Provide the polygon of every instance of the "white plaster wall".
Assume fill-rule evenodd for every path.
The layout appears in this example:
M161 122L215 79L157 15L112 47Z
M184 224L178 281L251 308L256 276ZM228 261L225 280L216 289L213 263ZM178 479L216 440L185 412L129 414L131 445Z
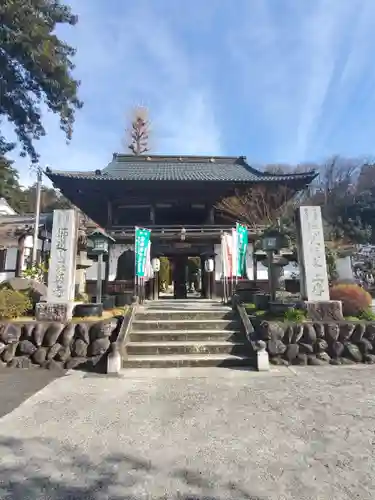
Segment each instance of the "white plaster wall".
M6 256L5 269L15 269L16 265L17 257L17 251L18 251L17 247L13 247L15 248L9 248L8 247ZM7 280L14 277L16 272L12 271L6 271L4 272L0 272L0 282Z
M246 256L246 267L247 277L250 281L254 279L253 258L253 245L249 243ZM215 278L218 282L222 278L221 245L215 245ZM286 279L297 278L299 277L299 269L298 264L291 263L284 267L284 276ZM268 268L258 261L257 268L257 280L268 280Z
M250 281L254 279L253 254L253 244L249 244L248 247L246 257L246 267L247 277ZM268 278L268 269L262 263L258 262L257 265L257 279L260 280L267 280Z
M16 215L17 213L7 202L4 198L0 198L0 215Z
M97 262L93 262L92 266L90 268L86 269L86 280L97 280ZM102 278L104 281L105 277L105 265L103 265L102 268Z
M253 257L253 245L249 244L247 249L246 260L246 273L249 280L254 280ZM216 252L215 261L215 278L218 282L222 277L222 266L221 249L221 245L215 245L215 254ZM258 271L257 278L259 280L268 280L268 272L267 268L260 263L258 263L257 270Z
M15 247L11 248L8 248L7 251L6 258L5 269L14 269L16 268L18 249Z
M109 252L109 272L108 281L114 281L116 277L118 260L122 253L128 250L134 250L134 244L116 244L111 246ZM87 269L86 274L86 280L97 280L97 262L94 262L91 267ZM105 266L103 266L102 271L102 279L105 279Z
M222 279L222 263L221 248L221 244L215 244L214 247L215 257L214 261L215 267L214 271L215 273L215 281L218 281Z
M350 255L345 257L336 259L336 270L338 275L338 279L343 280L350 280L354 279L353 271L352 266L351 259Z

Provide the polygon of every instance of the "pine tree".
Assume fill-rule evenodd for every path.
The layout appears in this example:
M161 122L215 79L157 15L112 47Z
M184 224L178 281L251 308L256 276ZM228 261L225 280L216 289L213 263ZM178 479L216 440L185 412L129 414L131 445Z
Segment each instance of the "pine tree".
M0 198L4 198L12 208L18 212L20 210L22 202L24 196L19 183L19 175L16 169L12 166L12 162L4 157L5 156L0 156Z
M76 51L58 37L56 31L62 25L76 25L77 17L72 14L69 6L63 4L61 0L2 0L0 4L0 122L7 121L12 125L20 143L22 156L29 155L34 163L38 161L38 155L34 147L34 141L45 135L42 118L42 104L60 117L60 126L69 141L72 133L75 110L83 106L77 96L79 82L73 79L72 74L73 67L72 58ZM5 154L15 146L8 141L0 127L0 154Z

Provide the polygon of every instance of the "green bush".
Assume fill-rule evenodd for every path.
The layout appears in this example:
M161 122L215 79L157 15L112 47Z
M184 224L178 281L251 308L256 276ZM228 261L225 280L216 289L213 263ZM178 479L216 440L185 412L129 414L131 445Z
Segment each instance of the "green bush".
M358 285L354 284L339 284L332 287L330 291L330 296L331 300L337 300L342 302L343 312L344 316L353 316L360 317L358 316L371 308L372 298L369 293Z
M2 289L0 292L0 319L13 319L24 315L33 308L32 302L27 294L17 291L9 289Z
M89 297L87 293L77 293L75 297L75 301L78 302L88 303L89 301Z
M306 313L304 310L293 308L286 310L284 314L284 320L290 322L302 322L306 320Z
M256 308L255 304L253 303L249 303L245 304L245 306L246 310L255 310Z
M367 309L360 314L359 317L360 320L369 321L375 321L375 313L373 310L369 309Z

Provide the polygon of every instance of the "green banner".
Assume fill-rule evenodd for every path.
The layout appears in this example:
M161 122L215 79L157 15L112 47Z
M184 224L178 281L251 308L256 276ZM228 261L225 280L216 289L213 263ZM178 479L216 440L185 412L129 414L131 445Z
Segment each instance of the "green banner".
M238 254L237 262L237 276L243 276L246 272L246 255L248 244L248 230L246 226L236 223L237 243L237 256Z
M135 261L136 271L136 276L140 277L144 277L145 275L148 246L150 241L151 230L142 228L135 227L135 255L136 263Z

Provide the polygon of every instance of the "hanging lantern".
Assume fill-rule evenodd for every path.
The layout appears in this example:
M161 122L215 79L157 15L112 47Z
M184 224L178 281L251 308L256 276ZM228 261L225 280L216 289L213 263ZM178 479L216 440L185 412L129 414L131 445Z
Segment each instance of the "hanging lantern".
M151 262L151 265L154 272L159 272L160 270L160 259L158 258L153 258Z
M214 270L214 263L213 259L207 259L205 262L205 271L208 272L213 272Z

